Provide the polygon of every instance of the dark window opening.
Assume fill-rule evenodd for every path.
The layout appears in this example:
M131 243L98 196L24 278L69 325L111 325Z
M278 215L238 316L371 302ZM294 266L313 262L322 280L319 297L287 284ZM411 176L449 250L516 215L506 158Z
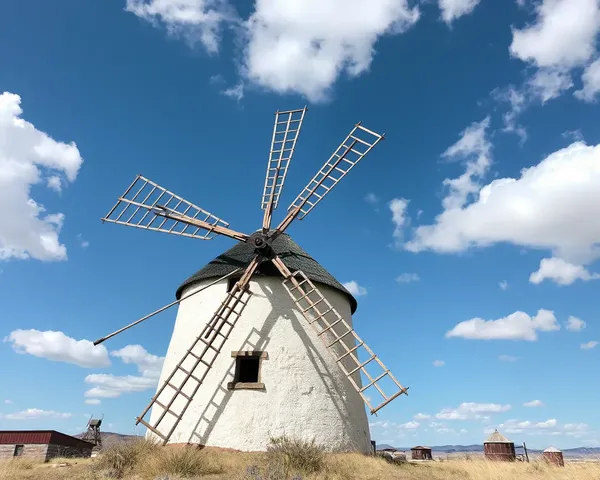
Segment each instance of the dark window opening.
M238 276L228 277L227 290L227 292L230 292L233 288L234 286L241 277Z
M13 456L17 457L22 455L24 449L24 445L16 445L15 448Z
M233 381L228 383L228 389L264 389L265 385L261 381L261 362L269 358L267 352L261 351L234 351L231 356L235 358L235 368Z
M249 356L247 357L237 357L236 364L236 377L235 381L245 383L257 383L259 380L259 367L260 357L256 356Z

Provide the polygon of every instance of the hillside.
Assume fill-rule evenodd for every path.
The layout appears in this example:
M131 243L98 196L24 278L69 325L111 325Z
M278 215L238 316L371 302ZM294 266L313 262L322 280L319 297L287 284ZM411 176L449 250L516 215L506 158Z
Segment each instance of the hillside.
M104 449L112 446L118 444L134 440L141 439L141 436L129 435L111 432L101 432L101 437ZM77 438L82 438L85 433L81 433L73 436Z

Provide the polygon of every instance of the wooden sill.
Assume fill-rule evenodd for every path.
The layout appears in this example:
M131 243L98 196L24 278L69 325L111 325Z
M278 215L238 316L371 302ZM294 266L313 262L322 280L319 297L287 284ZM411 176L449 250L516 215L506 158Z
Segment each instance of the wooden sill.
M239 382L233 383L235 382L228 382L227 386L228 390L249 389L265 389L265 387L264 383L255 382L249 383Z

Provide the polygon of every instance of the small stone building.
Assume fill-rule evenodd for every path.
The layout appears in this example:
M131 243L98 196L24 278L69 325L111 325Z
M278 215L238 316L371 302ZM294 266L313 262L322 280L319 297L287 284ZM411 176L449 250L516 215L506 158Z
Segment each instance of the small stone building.
M92 443L52 430L24 430L18 431L0 431L0 459L9 459L15 457L19 457L42 461L47 461L53 458L60 457L90 457L94 446Z
M486 459L496 461L516 461L516 455L514 443L495 430L484 443L484 454Z
M412 448L411 449L411 456L413 460L432 460L432 449L428 447L422 446L416 446Z
M553 447L549 447L543 451L542 456L545 461L551 464L558 466L564 467L564 459L562 451L559 450Z

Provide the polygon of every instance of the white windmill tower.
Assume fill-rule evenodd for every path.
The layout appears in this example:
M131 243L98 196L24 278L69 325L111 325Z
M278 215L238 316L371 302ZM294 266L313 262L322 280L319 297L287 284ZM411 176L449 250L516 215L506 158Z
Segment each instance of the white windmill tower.
M176 292L176 301L95 342L99 343L179 303L176 320L156 393L137 421L148 428L147 435L159 437L163 443L193 443L251 451L264 450L271 436L282 435L311 439L334 450L372 451L364 401L372 415L397 397L408 392L355 332L351 321L357 303L349 292L284 232L295 219L303 219L332 189L383 137L358 123L290 206L286 216L275 229L271 228L272 213L277 207L306 108L276 113L271 147L261 207L264 211L262 228L250 235L231 230L228 223L139 175L103 220L120 224L207 240L218 234L235 239L238 243L185 281Z

